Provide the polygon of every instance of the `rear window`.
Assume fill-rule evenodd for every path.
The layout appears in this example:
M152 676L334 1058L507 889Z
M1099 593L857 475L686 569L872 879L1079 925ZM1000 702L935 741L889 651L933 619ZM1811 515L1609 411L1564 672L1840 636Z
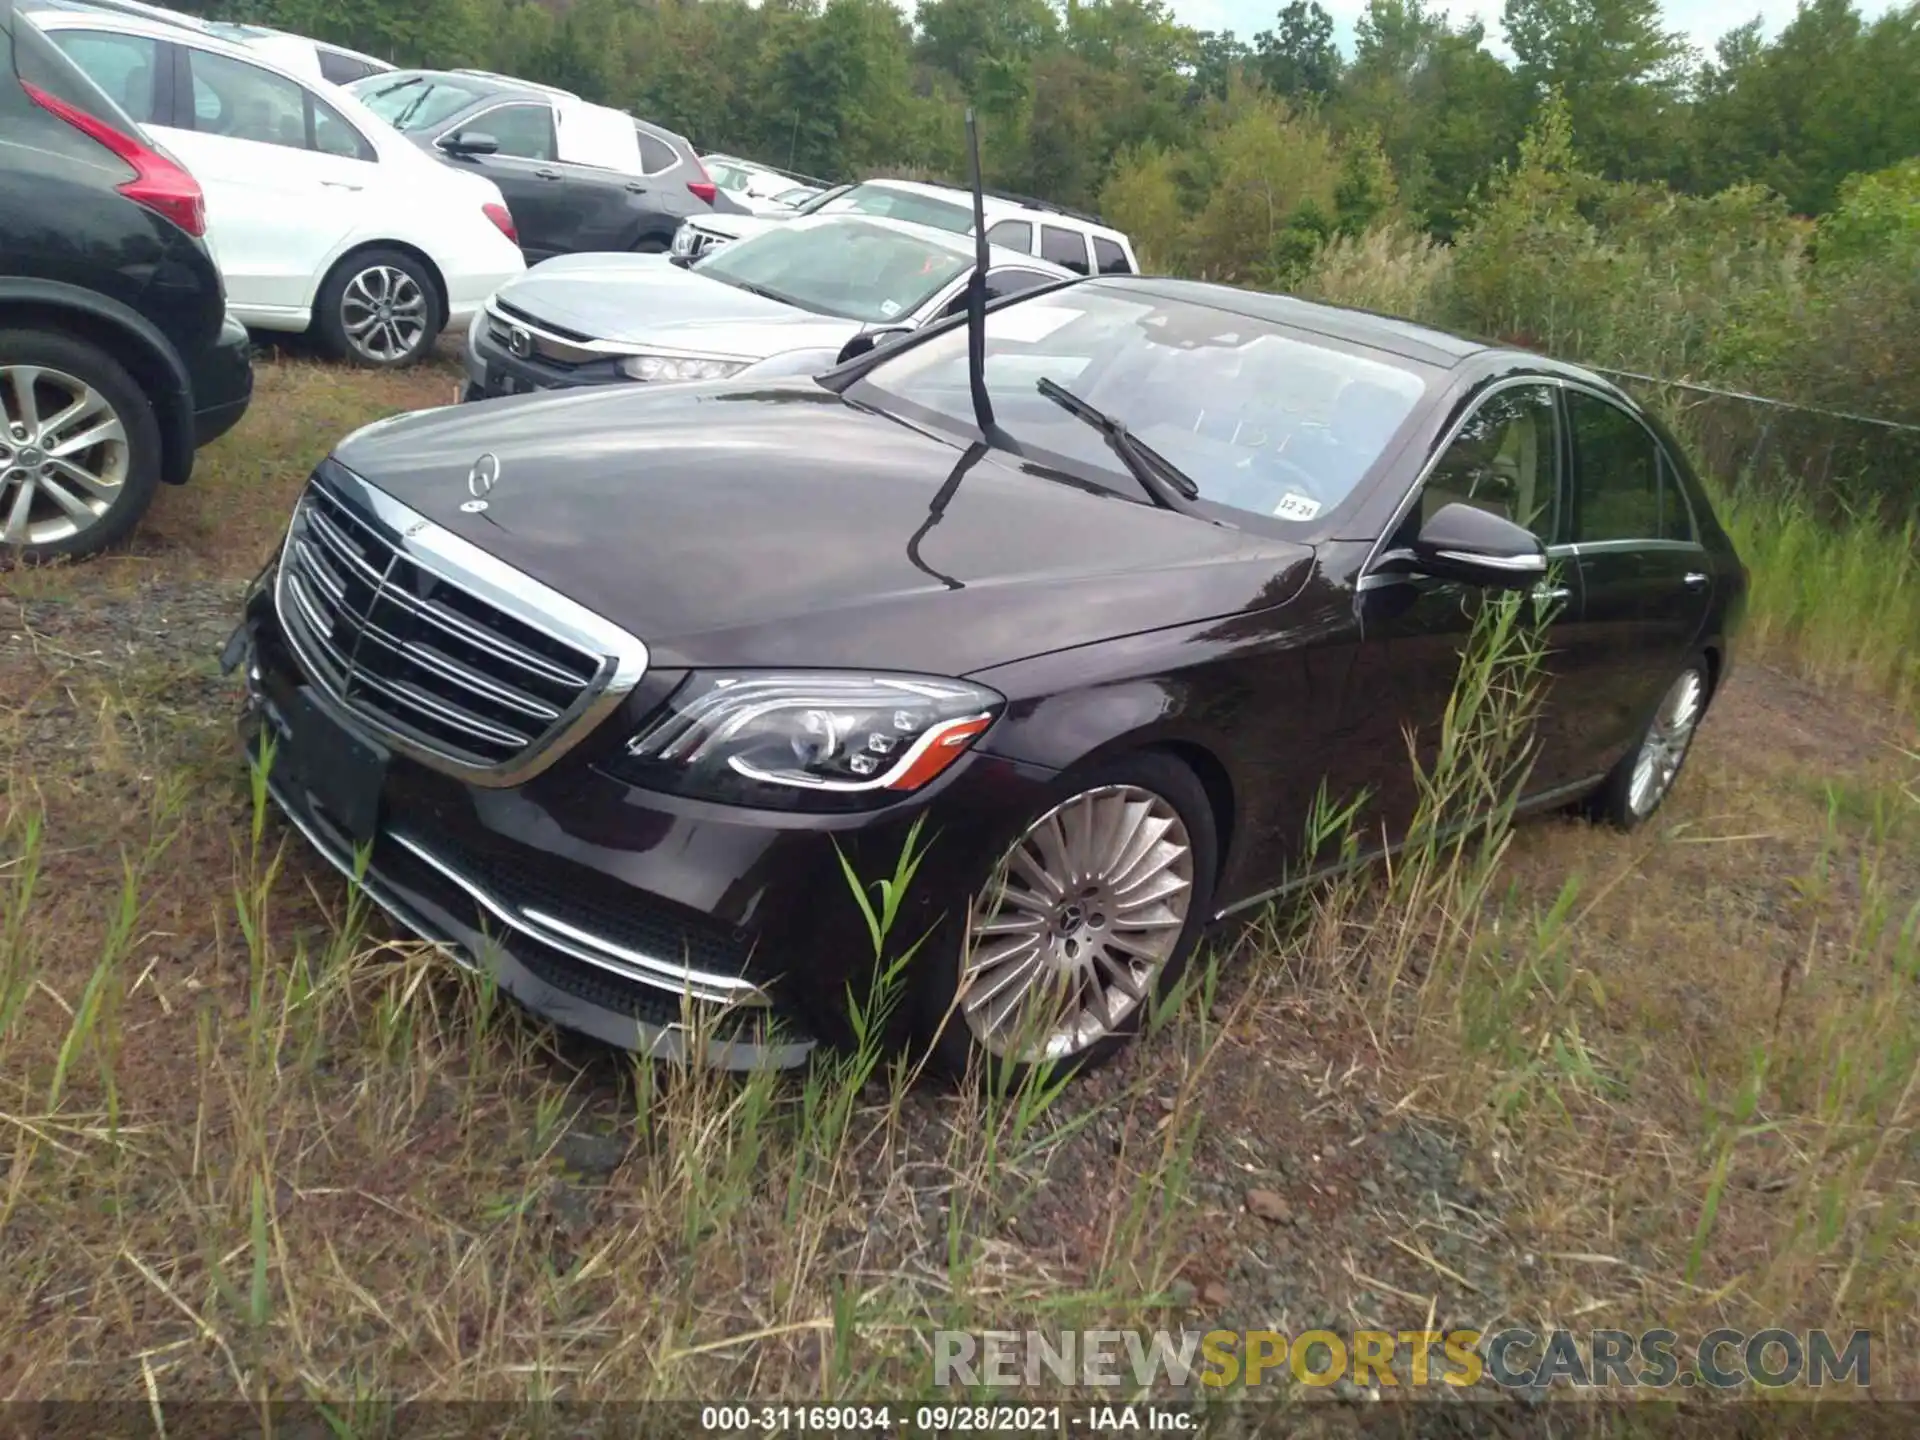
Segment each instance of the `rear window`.
M493 91L460 84L446 77L396 76L384 81L370 78L355 85L354 94L378 117L402 132L431 130Z
M1099 236L1093 236L1092 242L1099 274L1132 274L1132 268L1122 248L1115 241Z
M1041 225L1042 257L1082 275L1088 274L1088 262L1085 238L1079 233L1050 225Z
M322 48L318 51L321 76L330 83L343 85L379 72L380 67L360 59Z

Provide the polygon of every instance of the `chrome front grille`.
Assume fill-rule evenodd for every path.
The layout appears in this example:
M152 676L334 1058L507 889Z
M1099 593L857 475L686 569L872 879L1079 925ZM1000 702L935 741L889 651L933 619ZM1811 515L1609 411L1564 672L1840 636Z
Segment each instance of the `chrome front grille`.
M310 483L295 512L282 555L275 599L279 617L313 684L388 740L417 758L484 783L509 784L538 772L638 682L647 660L641 643L333 465Z

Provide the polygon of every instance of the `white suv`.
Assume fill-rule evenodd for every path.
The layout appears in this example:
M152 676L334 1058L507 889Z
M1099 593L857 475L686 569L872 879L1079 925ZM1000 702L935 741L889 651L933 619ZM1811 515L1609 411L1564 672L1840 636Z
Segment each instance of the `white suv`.
M385 369L428 355L443 327L465 322L495 289L526 270L512 216L494 182L442 166L360 103L351 93L294 71L258 49L191 28L99 10L64 6L28 11L46 35L190 171L205 192L209 247L223 275L230 314L251 329L312 332L329 353L358 364Z
M1041 257L1077 274L1138 273L1138 264L1127 236L1092 216L1024 197L988 192L983 205L989 240L998 247ZM856 213L891 217L968 235L974 226L971 193L959 188L904 180L874 179L824 192L792 212L796 214ZM688 218L674 236L673 251L681 256L697 256L719 245L782 222L786 217L721 214L716 213Z

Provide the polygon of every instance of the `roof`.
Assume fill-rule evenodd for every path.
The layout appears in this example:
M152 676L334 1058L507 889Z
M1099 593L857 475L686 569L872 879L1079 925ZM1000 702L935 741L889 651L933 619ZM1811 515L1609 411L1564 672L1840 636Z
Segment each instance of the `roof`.
M890 217L855 214L801 215L744 238L738 243L766 234L853 225L897 231L940 246L963 258L975 255L975 241L971 235L960 235L937 227ZM989 244L989 266L1014 265L1069 279L1074 273L1059 265L1028 253Z
M1082 227L1107 233L1117 238L1124 238L1124 233L1095 216L1046 201L994 190L983 190L983 207L988 214L1004 217L1013 213L1036 212L1063 218ZM860 183L883 186L935 198L950 199L971 206L973 193L965 187L881 176L876 176Z
M1164 296L1241 314L1263 321L1375 349L1436 368L1450 369L1469 357L1494 349L1484 343L1413 322L1362 310L1319 303L1287 295L1241 289L1220 284L1164 278L1110 275L1088 282L1146 287Z

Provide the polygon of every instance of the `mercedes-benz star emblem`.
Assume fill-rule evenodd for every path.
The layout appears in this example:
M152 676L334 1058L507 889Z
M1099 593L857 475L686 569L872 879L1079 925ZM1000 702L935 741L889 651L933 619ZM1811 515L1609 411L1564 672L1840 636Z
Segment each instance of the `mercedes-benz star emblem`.
M528 331L523 328L516 326L509 329L508 346L513 355L520 358L527 358L532 353L532 340Z
M487 452L478 457L468 473L467 486L472 499L459 507L464 513L477 513L488 509L486 497L497 484L500 476L500 463L494 454Z

